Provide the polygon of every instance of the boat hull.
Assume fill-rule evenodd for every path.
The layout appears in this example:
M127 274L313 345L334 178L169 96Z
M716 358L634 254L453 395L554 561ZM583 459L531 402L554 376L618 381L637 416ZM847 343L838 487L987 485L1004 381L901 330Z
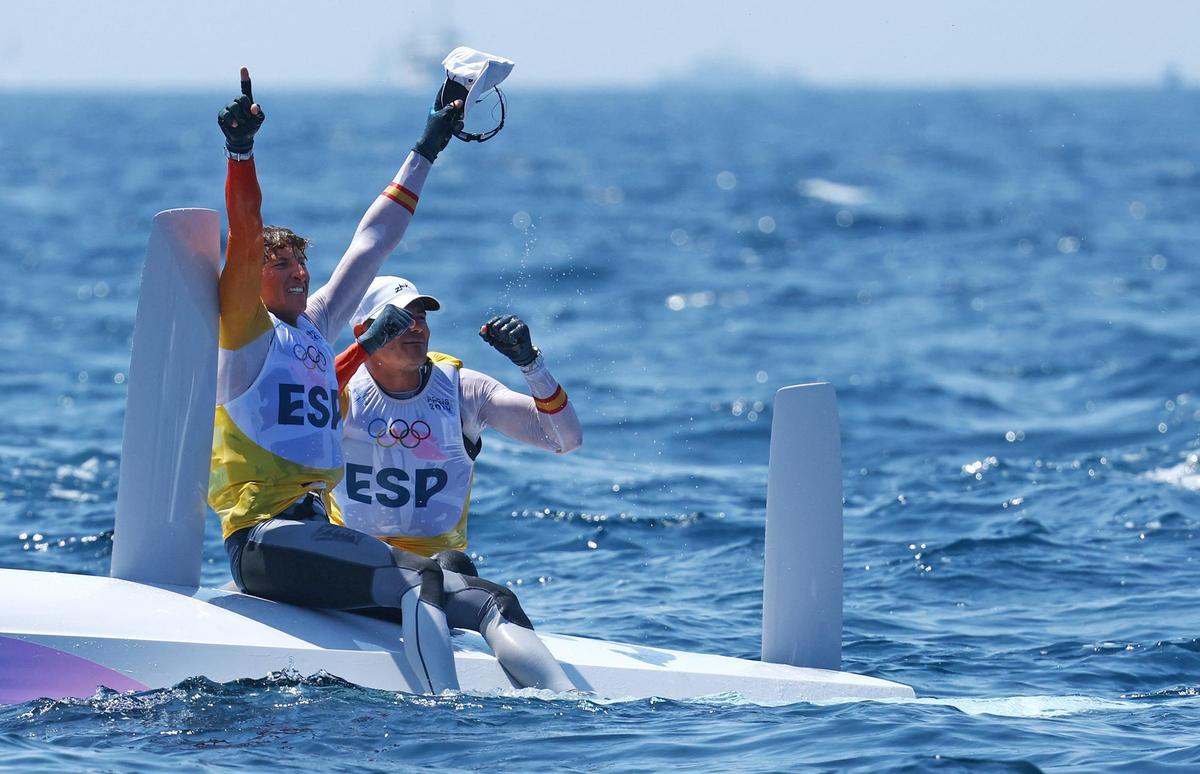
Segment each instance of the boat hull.
M408 692L420 690L404 656L399 624L353 613L306 609L220 589L155 586L106 577L0 569L0 704L40 698L90 697L100 685L118 690L141 690L168 687L200 674L219 683L289 670L308 675L323 671L368 688ZM760 704L913 697L912 688L894 682L832 670L805 668L538 632L577 688L612 699L650 697L685 699L729 693ZM475 632L456 632L453 642L461 689L476 692L508 691L516 687Z

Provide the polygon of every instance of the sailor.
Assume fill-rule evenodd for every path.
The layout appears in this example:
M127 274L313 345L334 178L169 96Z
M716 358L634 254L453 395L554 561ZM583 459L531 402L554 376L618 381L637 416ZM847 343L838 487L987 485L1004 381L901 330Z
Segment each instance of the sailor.
M491 427L512 438L557 453L568 453L582 444L582 426L566 394L550 372L525 323L511 315L493 318L480 329L480 336L520 368L532 395L512 391L490 376L464 367L459 359L429 350L428 312L439 310L442 304L401 277L376 278L351 319L360 338L337 358L338 382L344 386L340 402L345 412L343 447L347 472L335 489L335 501L347 526L379 537L391 546L435 558L443 569L445 609L451 627L480 631L510 674L526 668L542 683L554 688L562 671L548 654L510 588L481 579L465 550L474 461L481 449L483 428ZM402 308L412 316L412 326L372 352L361 338L389 308ZM562 675L564 689L571 686Z
M431 165L447 144L462 111L460 101L429 113L424 131L396 175L367 210L329 282L310 297L305 240L288 229L263 225L252 143L266 116L252 96L248 70L241 68L241 95L218 114L228 158L226 193L229 228L226 258L219 285L220 311L217 403L208 502L219 515L235 584L246 593L304 606L341 609L388 607L402 609L406 655L418 686L435 692L458 687L443 605L441 568L433 561L392 548L371 536L346 528L331 508L330 493L343 475L341 410L330 343L347 322L388 254L398 245L412 217ZM382 311L359 340L371 350L412 325L410 313L395 307Z
M347 524L379 536L391 545L430 557L446 550L465 551L474 461L482 448L482 431L489 426L514 439L562 455L582 445L582 426L566 393L550 371L540 350L532 344L528 325L513 315L495 317L481 327L479 336L517 365L529 386L529 396L510 389L492 377L465 367L458 358L429 350L430 329L426 314L442 307L436 298L420 293L410 281L395 276L376 278L352 317L355 332L365 332L389 306L403 309L413 316L413 326L371 354L358 340L336 358L338 381L344 388L346 474L334 495Z

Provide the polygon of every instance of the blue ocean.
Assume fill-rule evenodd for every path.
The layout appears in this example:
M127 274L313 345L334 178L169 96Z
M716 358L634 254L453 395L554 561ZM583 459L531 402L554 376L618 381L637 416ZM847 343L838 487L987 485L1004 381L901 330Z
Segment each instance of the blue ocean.
M363 689L332 676L289 673L219 685L200 675L169 689L0 707L0 766L22 770L354 769L561 770L1146 770L1200 767L1200 262L1200 96L1191 90L898 92L795 90L764 101L761 92L524 93L513 88L505 131L486 145L454 143L435 164L407 239L386 266L444 302L430 319L433 346L520 389L520 372L476 337L479 324L499 312L522 315L585 424L584 447L561 458L485 433L471 517L471 545L483 576L512 585L540 630L751 658L759 657L767 459L774 391L786 385L827 379L838 388L845 486L845 669L913 685L917 700L761 707L732 694L687 701L465 694L430 698ZM224 160L214 114L234 94L0 95L0 357L0 567L103 575L108 573L133 322L151 216L167 207L223 207ZM364 210L395 172L423 125L424 99L394 94L272 93L265 82L255 90L269 117L255 144L266 219L310 236L314 288L329 276ZM203 581L217 586L230 580L215 517L209 517Z

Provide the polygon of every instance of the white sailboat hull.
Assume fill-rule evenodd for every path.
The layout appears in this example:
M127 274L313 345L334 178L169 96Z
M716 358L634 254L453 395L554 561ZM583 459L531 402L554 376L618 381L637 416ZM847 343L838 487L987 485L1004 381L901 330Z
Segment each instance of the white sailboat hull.
M199 674L219 682L262 677L288 668L306 676L324 671L364 687L407 692L420 691L405 658L398 624L352 613L306 609L223 590L152 586L113 578L0 569L0 702L11 703L42 697L91 696L101 684L121 691L168 687ZM650 697L685 699L730 692L761 704L913 697L909 686L860 675L551 634L540 635L577 688L609 698ZM455 658L462 690L479 692L506 691L515 687L477 634L466 632L454 636Z

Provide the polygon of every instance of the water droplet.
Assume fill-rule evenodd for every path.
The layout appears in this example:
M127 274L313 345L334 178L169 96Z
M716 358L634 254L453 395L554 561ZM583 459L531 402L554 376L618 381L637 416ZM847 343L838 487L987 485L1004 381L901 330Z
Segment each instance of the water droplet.
M1073 254L1079 251L1081 242L1077 237L1071 236L1062 236L1057 243L1057 248L1061 254Z

